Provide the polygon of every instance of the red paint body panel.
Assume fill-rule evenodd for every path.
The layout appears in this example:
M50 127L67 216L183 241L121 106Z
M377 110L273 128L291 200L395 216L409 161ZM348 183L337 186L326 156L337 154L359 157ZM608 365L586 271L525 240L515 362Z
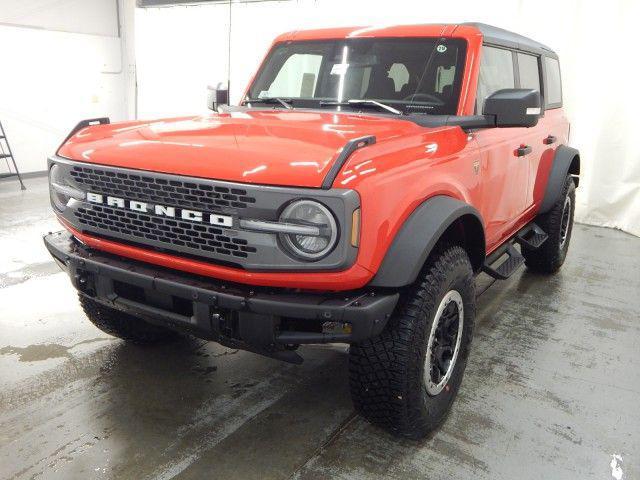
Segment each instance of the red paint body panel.
M166 173L247 183L318 188L345 143L351 139L365 135L375 135L379 141L407 135L421 129L414 123L367 115L308 111L254 110L254 111L213 114L206 116L165 120L122 127L118 124L89 127L75 135L58 151L61 156L86 162Z
M408 121L387 116L275 108L146 122L134 122L88 127L75 134L60 150L58 155L90 163L245 183L318 188L347 141L365 135L376 135L376 143L356 151L342 168L333 184L334 188L352 188L360 194L362 211L360 248L355 265L341 272L281 273L250 272L169 255L100 239L69 229L91 247L126 257L180 270L245 284L323 290L348 290L363 287L373 278L398 231L417 206L434 195L449 195L472 205L481 213L485 226L488 254L534 217L543 197L555 147L568 141L568 123L561 109L548 111L535 128L484 129L468 136L460 127L424 128ZM379 28L346 28L293 32L281 35L274 43L297 40L373 37L449 36L466 39L468 46L458 110L459 115L473 115L483 35L473 26L429 25ZM525 157L516 157L514 151L525 141L535 151ZM559 138L553 146L543 145L543 139L551 134Z

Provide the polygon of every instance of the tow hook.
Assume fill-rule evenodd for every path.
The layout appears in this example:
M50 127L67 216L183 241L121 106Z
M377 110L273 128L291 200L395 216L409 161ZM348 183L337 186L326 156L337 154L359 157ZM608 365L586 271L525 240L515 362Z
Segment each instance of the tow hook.
M82 271L78 271L74 276L74 282L78 290L79 290L83 293L90 295L93 295L94 293L93 283L91 277L86 272Z

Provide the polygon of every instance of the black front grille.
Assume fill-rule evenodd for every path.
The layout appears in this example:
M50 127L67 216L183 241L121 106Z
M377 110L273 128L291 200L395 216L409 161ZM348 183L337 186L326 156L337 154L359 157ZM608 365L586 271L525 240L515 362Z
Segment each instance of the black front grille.
M230 258L245 258L256 253L256 248L249 246L246 239L232 237L233 231L227 231L212 225L192 223L133 211L127 211L99 205L94 205L89 208L79 207L75 214L80 224L88 230L97 229L101 233L105 231L115 234L126 235L161 243L166 246L166 250L172 250L172 245L192 249L205 255L213 253L217 256L226 256Z
M169 205L178 205L182 208L199 210L218 211L222 208L242 209L256 202L255 198L247 194L245 189L219 185L212 185L210 181L199 181L193 178L186 181L175 179L159 178L137 173L119 172L90 167L73 166L69 173L77 183L85 186L88 190L107 195Z

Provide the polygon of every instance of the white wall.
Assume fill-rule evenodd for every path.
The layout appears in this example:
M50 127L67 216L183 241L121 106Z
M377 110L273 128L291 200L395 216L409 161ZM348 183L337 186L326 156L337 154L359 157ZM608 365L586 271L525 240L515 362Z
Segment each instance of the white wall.
M578 196L577 219L584 222L616 227L640 236L640 154L635 144L634 130L640 105L640 90L636 86L639 70L632 52L637 42L636 25L640 15L640 2L636 0L610 0L606 2L586 0L523 0L506 2L502 0L452 0L445 2L429 2L422 0L371 1L357 0L303 0L245 3L234 0L232 11L230 75L232 100L237 101L273 38L281 32L298 29L352 25L383 25L387 24L480 21L516 31L549 45L559 53L562 65L565 109L572 122L571 143L581 149L583 170ZM136 52L139 94L138 105L140 117L184 114L204 111L205 85L226 78L228 64L229 4L216 4L149 9L136 9Z
M29 26L48 30L108 36L117 36L118 26L115 0L0 0L0 23L9 26Z
M129 117L129 105L127 97L127 64L123 70L121 43L118 33L117 4L114 0L0 0L0 69L0 120L4 126L19 168L23 172L46 170L46 157L52 153L71 128L80 120L91 117L108 116L117 121ZM0 172L6 172L6 165L0 162Z

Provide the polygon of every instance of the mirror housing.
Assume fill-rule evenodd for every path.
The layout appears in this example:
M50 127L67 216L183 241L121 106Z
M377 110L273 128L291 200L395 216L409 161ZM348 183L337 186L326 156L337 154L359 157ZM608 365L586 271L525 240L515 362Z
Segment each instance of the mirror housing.
M532 89L503 89L495 92L485 99L483 111L483 116L495 117L495 127L532 127L536 125L542 113L542 105L540 91Z
M229 104L229 89L227 84L226 86L223 82L219 82L215 87L210 85L207 86L207 106L210 110L217 111L220 106L227 105Z

